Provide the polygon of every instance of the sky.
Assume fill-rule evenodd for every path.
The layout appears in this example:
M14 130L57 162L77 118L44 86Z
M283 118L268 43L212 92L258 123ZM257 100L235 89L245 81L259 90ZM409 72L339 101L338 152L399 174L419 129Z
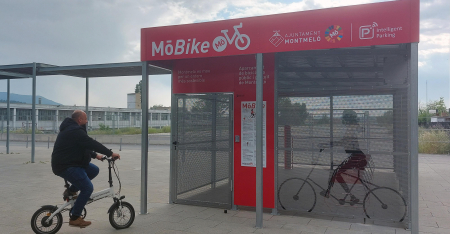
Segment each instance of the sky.
M85 0L70 1L49 0L0 0L0 65L16 64L37 62L62 66L140 61L140 29L144 28L220 20L326 8L387 1L387 0L226 0L219 1L201 0ZM421 0L420 17L419 68L419 103L423 104L444 97L447 107L450 107L450 0ZM89 106L114 107L127 107L127 93L133 93L135 86L142 77L91 78L89 85ZM61 76L43 76L37 78L37 94L65 105L85 106L85 79ZM149 104L170 106L170 75L150 76ZM11 93L31 95L31 79L17 79L11 81ZM0 92L7 92L6 80L1 80L0 85Z

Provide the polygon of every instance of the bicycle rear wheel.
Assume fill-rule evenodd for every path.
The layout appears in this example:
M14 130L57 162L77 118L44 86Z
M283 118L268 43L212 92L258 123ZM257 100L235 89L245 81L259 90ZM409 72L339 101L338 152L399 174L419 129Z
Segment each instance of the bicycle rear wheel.
M316 204L316 193L312 185L307 181L303 179L299 178L291 178L284 181L280 186L278 190L278 200L282 209L287 210L291 210L311 212L314 208Z
M55 207L51 206L44 206L36 211L33 215L31 221L31 227L33 231L37 234L53 234L57 233L60 229L62 225L63 219L61 214L59 213L54 216L49 222L45 222L48 218L56 209Z
M391 188L385 187L380 187L371 190L367 193L364 199L363 204L364 211L367 217L372 219L381 220L387 220L391 221L402 222L406 216L407 210L407 205L405 200L401 194L397 191Z

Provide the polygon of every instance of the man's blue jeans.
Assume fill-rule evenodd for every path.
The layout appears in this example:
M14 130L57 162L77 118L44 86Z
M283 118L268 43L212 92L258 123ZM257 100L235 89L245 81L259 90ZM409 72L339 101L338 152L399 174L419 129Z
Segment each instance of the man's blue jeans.
M69 191L76 192L80 191L77 199L76 200L71 213L74 216L81 216L82 211L90 197L93 191L93 185L91 180L97 176L99 172L99 168L95 165L90 162L88 168L78 167L71 167L67 169L58 175L68 181L72 184L69 189Z

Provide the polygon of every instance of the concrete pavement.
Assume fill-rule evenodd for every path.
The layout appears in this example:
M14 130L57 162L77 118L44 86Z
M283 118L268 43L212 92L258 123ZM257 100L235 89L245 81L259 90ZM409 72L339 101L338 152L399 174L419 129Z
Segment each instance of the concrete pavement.
M93 221L93 225L84 229L68 227L68 213L63 214L64 223L59 233L166 233L288 233L307 234L311 233L334 234L352 233L356 234L381 233L398 234L410 232L398 227L380 226L369 224L362 224L361 220L348 218L311 215L311 216L270 215L269 213L264 213L264 229L255 229L255 211L242 209L237 211L228 210L226 214L220 209L181 205L168 204L169 176L169 145L151 145L149 149L148 208L148 214L139 216L140 206L140 146L125 146L120 153L123 159L117 162L120 172L122 187L122 195L126 195L126 200L132 204L137 212L135 221L130 228L118 231L111 227L108 220L107 210L112 203L112 199L106 199L98 201L87 206L87 220ZM31 216L41 205L62 203L63 180L55 176L51 171L50 161L51 145L49 150L46 144L37 144L36 151L35 163L30 163L30 149L18 144L11 146L11 150L14 154L5 155L6 149L3 143L0 147L0 206L2 210L0 214L0 233L5 234L32 233L30 222ZM450 156L442 155L420 155L420 233L450 233L450 189L449 174ZM93 181L96 191L107 187L107 164L96 160L93 162L101 168L99 176ZM118 151L118 145L109 145L114 151ZM117 180L114 186L118 186Z

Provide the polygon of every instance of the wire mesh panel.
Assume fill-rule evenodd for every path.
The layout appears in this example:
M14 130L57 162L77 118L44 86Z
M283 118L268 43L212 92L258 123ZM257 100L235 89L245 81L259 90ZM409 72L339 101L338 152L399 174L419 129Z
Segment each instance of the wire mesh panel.
M278 209L302 212L314 212L331 215L359 218L367 218L404 224L408 222L409 186L409 165L408 106L409 100L407 96L408 78L405 56L407 52L405 45L379 46L330 50L289 52L277 54L277 130L278 174L277 203Z
M195 204L224 207L227 208L231 207L231 181L232 137L232 95L224 94L211 94L209 95L199 95L189 96L179 95L177 98L178 102L177 119L178 126L176 138L177 138L176 157L177 162L176 175L176 202L180 203Z

